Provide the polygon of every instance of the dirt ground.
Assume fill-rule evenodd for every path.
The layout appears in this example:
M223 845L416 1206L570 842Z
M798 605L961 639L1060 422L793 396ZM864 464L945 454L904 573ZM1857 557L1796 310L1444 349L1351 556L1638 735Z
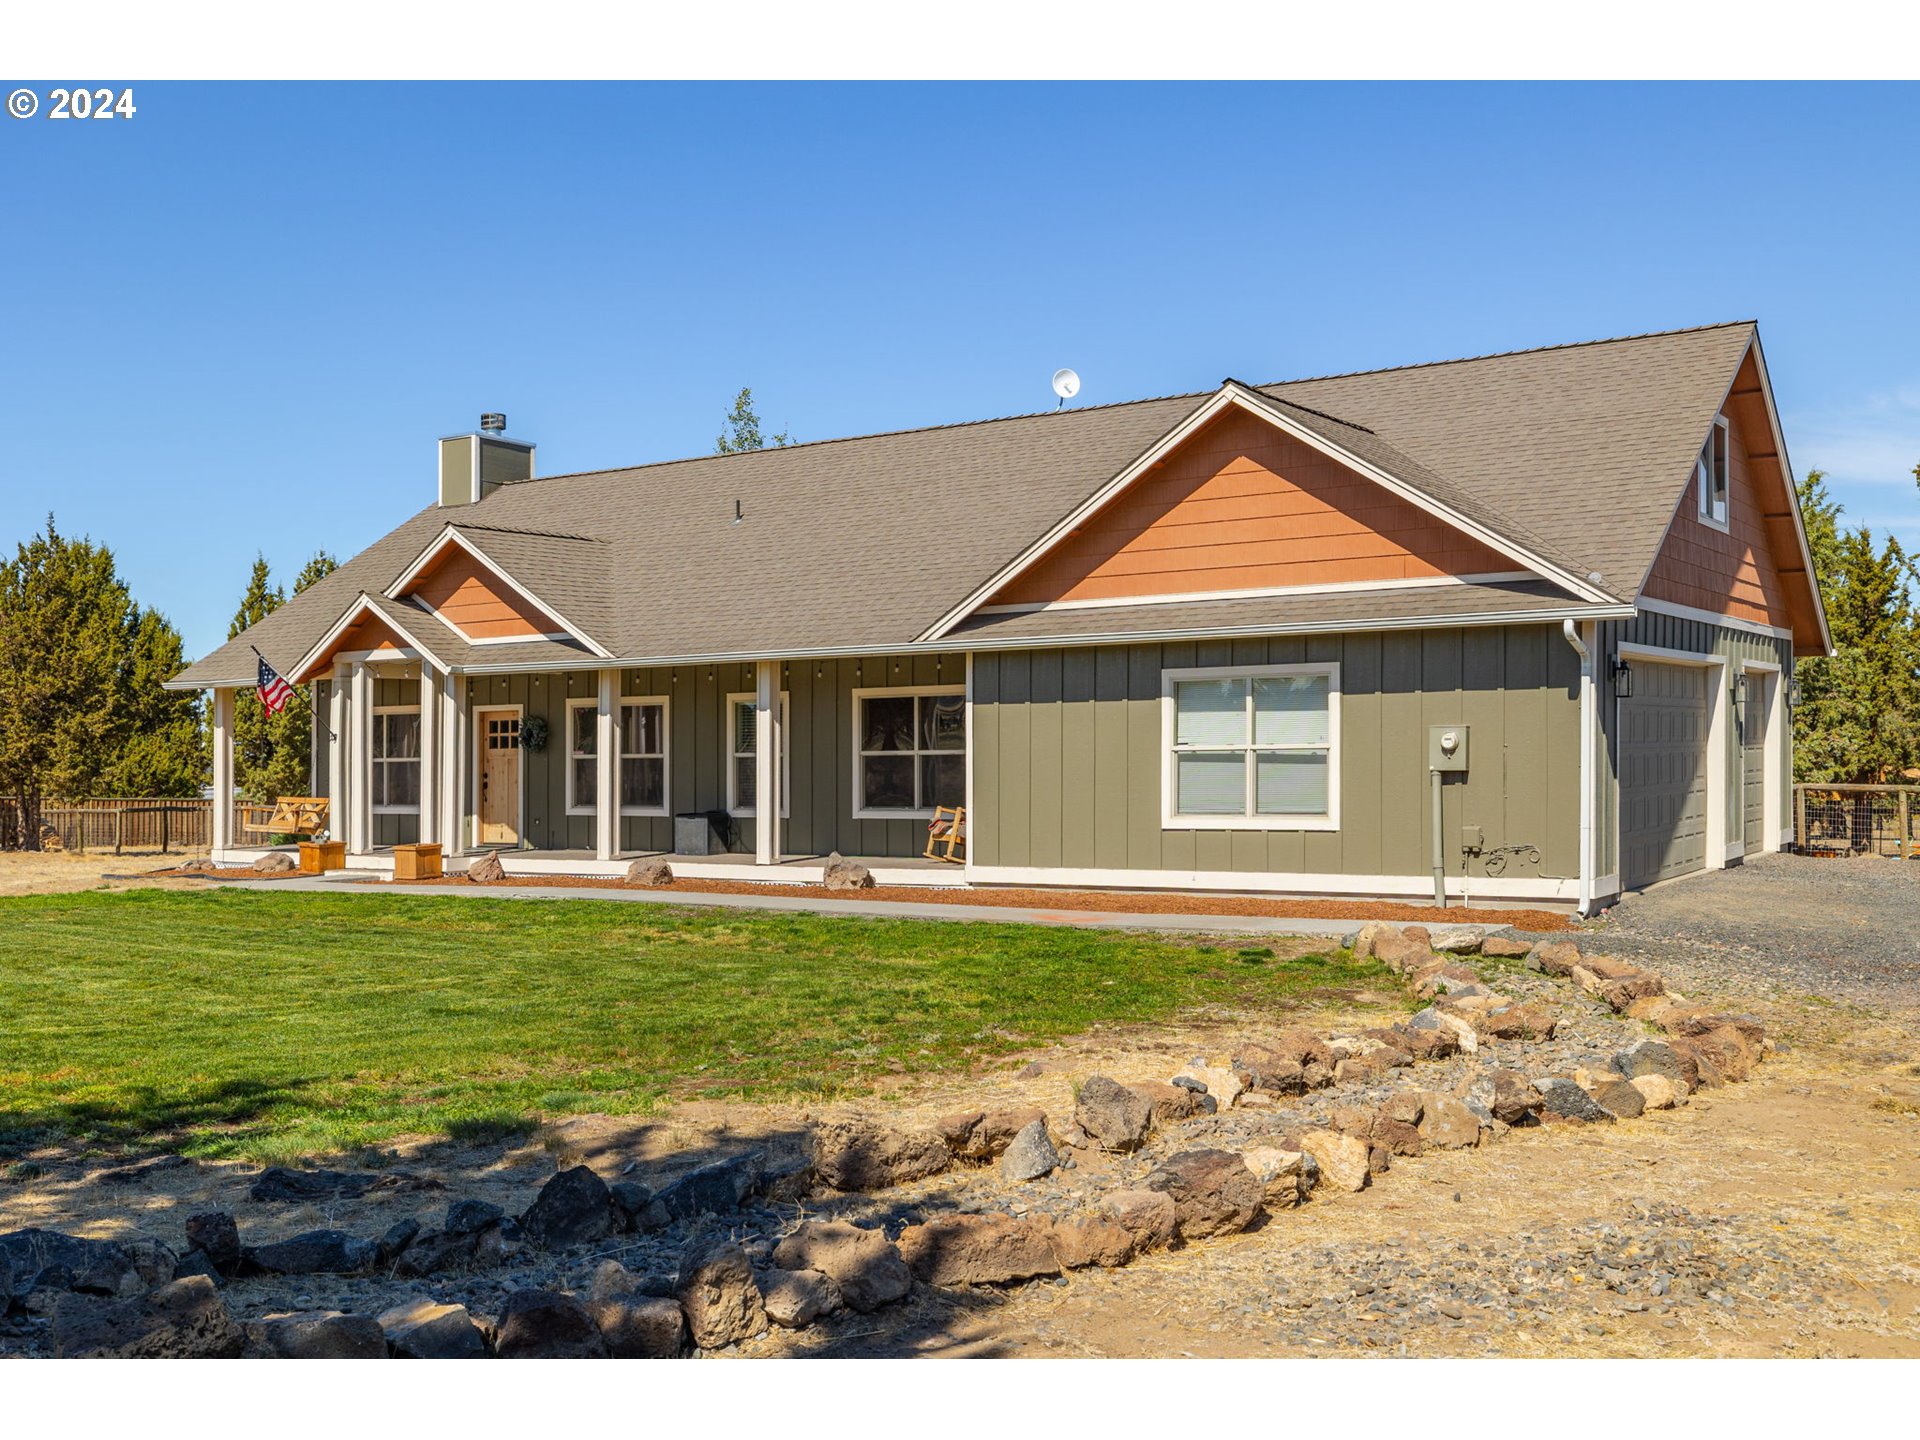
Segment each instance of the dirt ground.
M148 878L149 873L207 859L205 853L173 851L163 857L158 851L128 852L116 857L110 850L89 852L0 852L0 897L63 893L96 889L121 890L140 885L156 885L172 889L204 888L204 882L192 879Z

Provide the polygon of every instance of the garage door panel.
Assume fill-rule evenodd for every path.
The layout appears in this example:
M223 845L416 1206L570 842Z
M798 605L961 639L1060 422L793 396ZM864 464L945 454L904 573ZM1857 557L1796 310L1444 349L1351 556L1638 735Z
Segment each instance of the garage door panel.
M1707 673L1703 668L1633 661L1635 695L1621 702L1623 756L1621 766L1622 880L1627 886L1643 885L1703 868L1706 860L1707 778Z

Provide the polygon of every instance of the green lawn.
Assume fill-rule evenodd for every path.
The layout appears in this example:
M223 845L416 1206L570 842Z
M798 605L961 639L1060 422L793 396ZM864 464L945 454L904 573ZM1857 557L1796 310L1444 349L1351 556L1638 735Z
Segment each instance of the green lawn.
M64 1136L98 1145L165 1146L196 1154L273 1158L346 1149L403 1133L472 1134L526 1127L541 1116L578 1111L638 1112L683 1094L783 1096L845 1093L885 1070L946 1070L1100 1024L1152 1021L1206 1003L1261 1009L1330 989L1384 983L1385 970L1335 954L1280 961L1262 947L1218 948L1096 931L554 901L137 891L0 900L0 1164L30 1145Z

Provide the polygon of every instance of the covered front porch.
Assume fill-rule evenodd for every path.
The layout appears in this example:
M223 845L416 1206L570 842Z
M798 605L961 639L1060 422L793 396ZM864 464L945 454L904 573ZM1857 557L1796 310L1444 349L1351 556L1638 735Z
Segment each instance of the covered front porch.
M967 655L868 656L635 667L558 668L484 673L455 669L397 637L376 647L337 652L314 674L314 793L328 798L330 838L346 842L350 870L391 874L396 844L439 843L451 868L481 851L498 851L513 874L620 875L634 859L662 857L676 869L722 879L815 883L830 853L862 860L884 884L964 884L964 864L922 858L936 806L965 804L970 763ZM232 689L214 695L216 816L233 813ZM213 845L218 863L245 863L265 852L262 836L234 834L231 821ZM766 794L782 798L771 818L757 800Z

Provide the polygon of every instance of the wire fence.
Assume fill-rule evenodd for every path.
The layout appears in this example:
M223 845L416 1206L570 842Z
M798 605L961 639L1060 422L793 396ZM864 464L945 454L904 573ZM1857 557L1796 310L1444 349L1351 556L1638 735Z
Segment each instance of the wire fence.
M1805 854L1838 856L1871 855L1920 859L1920 836L1915 833L1920 820L1920 786L1795 784L1795 844Z

